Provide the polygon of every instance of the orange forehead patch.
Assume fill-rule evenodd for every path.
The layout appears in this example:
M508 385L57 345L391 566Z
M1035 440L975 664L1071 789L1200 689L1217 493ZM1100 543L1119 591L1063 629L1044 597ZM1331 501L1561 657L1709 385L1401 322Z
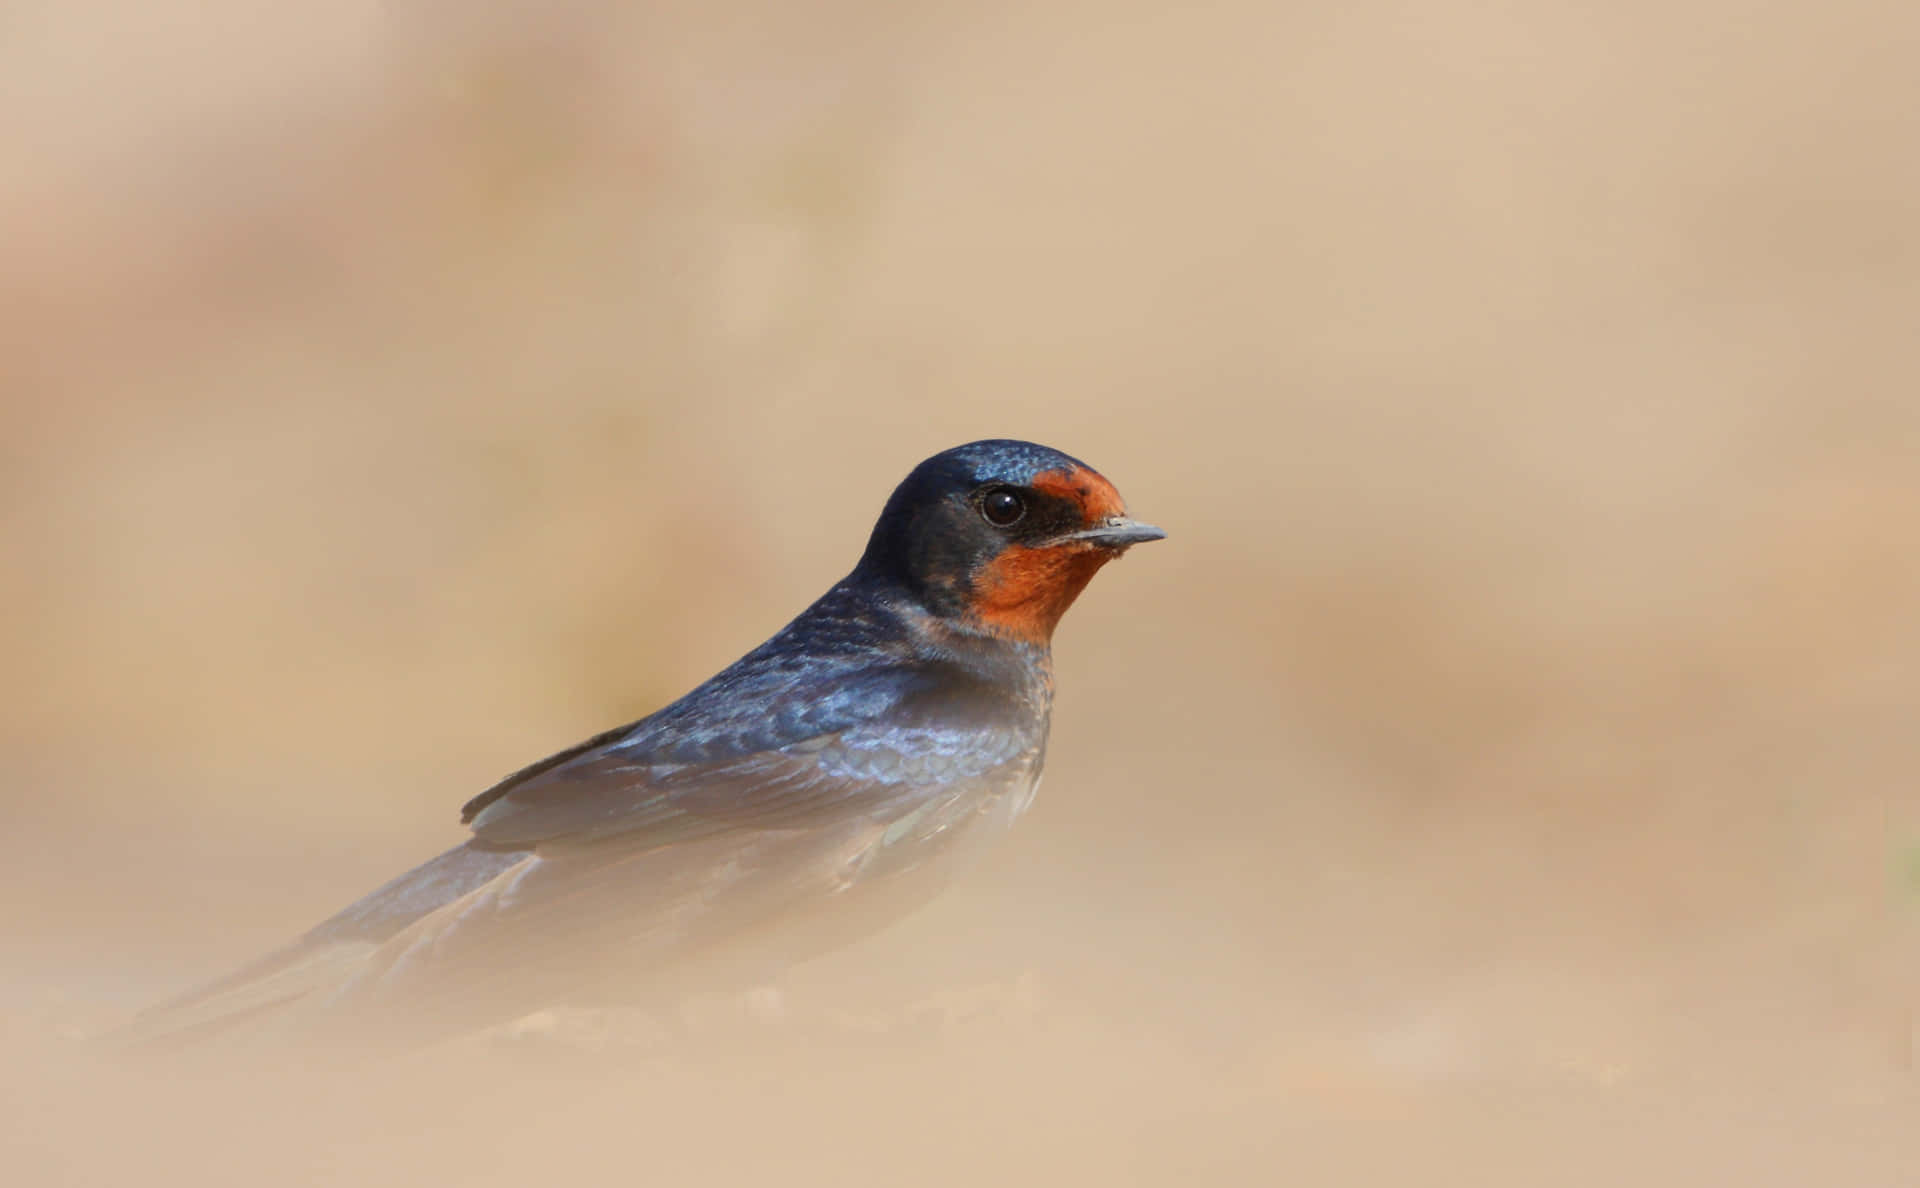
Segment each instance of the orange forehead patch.
M1096 572L1114 555L1104 550L1062 547L1038 548L1010 544L978 574L973 589L972 610L977 619L992 630L1012 638L1043 645L1048 644L1059 621Z
M1067 470L1046 471L1035 475L1029 486L1039 493L1069 500L1081 507L1084 527L1125 513L1124 502L1115 487L1102 475L1086 467L1075 467Z

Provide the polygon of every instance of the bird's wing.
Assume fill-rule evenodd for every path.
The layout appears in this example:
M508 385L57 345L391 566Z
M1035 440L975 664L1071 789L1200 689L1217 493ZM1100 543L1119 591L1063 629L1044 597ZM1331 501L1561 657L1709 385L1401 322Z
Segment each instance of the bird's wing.
M698 731L675 727L671 709L626 730L610 732L511 776L464 806L463 816L481 847L523 849L620 839L624 845L645 849L734 831L816 827L862 817L888 821L920 805L928 788L967 782L1014 762L1038 746L1041 726L996 687L946 673L897 669L800 683L760 700L763 712L715 723L704 719Z
M514 774L465 806L475 839L394 880L276 953L146 1017L136 1030L152 1035L211 1034L236 1023L277 1024L283 1014L358 1018L403 1011L413 1031L427 1009L439 1030L532 1009L582 980L581 958L606 945L660 961L799 903L844 889L883 849L907 850L882 864L891 879L941 850L939 836L1036 766L1044 728L986 684L899 670L857 678L860 688L812 681L762 715L703 722L701 731L673 727L671 712L604 734Z
M251 1042L256 1035L324 1037L328 1045L420 1043L509 1019L600 984L670 1000L681 989L737 978L682 969L685 958L723 953L749 936L747 981L841 943L890 919L941 877L940 857L969 821L1020 787L1037 760L1037 745L1010 730L985 745L972 734L963 756L939 756L952 737L853 728L817 749L702 766L698 781L680 767L669 790L650 788L622 770L618 783L599 788L576 781L566 799L536 801L517 821L557 831L526 850L492 851L464 846L394 881L282 950L188 998L143 1016L130 1039ZM819 917L809 911L857 887L860 911ZM623 822L624 827L596 831L588 822Z

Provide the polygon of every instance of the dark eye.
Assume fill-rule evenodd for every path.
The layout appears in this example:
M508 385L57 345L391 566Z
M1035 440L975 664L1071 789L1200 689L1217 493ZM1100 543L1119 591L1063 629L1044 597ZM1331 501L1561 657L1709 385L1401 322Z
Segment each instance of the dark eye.
M1008 527L1018 522L1026 512L1025 502L1018 494L1010 490L1000 489L988 493L981 502L981 514L988 523L997 527Z

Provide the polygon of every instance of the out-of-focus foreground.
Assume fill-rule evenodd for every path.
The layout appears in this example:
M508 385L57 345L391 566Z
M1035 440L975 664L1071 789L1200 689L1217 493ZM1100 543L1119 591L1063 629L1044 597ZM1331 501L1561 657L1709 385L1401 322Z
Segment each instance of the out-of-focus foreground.
M11 1183L525 1183L527 1175L697 1183L1145 1182L1914 1183L1920 1148L1910 1123L1920 987L1920 73L1920 7L1863 0L1764 11L1722 0L1603 5L515 4L55 4L14 12L0 41L0 544L0 821L0 1142ZM849 567L890 484L936 448L996 434L1035 438L1087 458L1173 538L1104 573L1065 624L1048 786L1013 840L962 889L881 939L794 975L783 1019L712 1003L681 1038L645 1042L587 1015L519 1040L423 1056L350 1084L102 1071L70 1036L255 955L458 838L457 805L508 769L661 704L762 638Z

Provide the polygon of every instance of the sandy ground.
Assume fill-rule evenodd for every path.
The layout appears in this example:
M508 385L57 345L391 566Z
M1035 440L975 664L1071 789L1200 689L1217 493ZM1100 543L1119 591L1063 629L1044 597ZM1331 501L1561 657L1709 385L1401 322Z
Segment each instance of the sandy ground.
M25 4L0 49L0 672L0 938L0 1148L10 1184L504 1183L563 1176L713 1183L1911 1184L1920 1180L1914 1085L1920 1002L1920 354L1920 9L1855 1L1788 13L1708 0L1607 6L738 4L661 6L242 5ZM508 769L664 702L761 639L849 566L889 485L934 449L997 434L1047 441L1097 465L1171 538L1103 573L1063 627L1050 773L1035 813L967 885L894 931L746 998L693 1003L677 1021L569 1012L374 1068L120 1066L78 1038L270 947L458 837L457 806Z

